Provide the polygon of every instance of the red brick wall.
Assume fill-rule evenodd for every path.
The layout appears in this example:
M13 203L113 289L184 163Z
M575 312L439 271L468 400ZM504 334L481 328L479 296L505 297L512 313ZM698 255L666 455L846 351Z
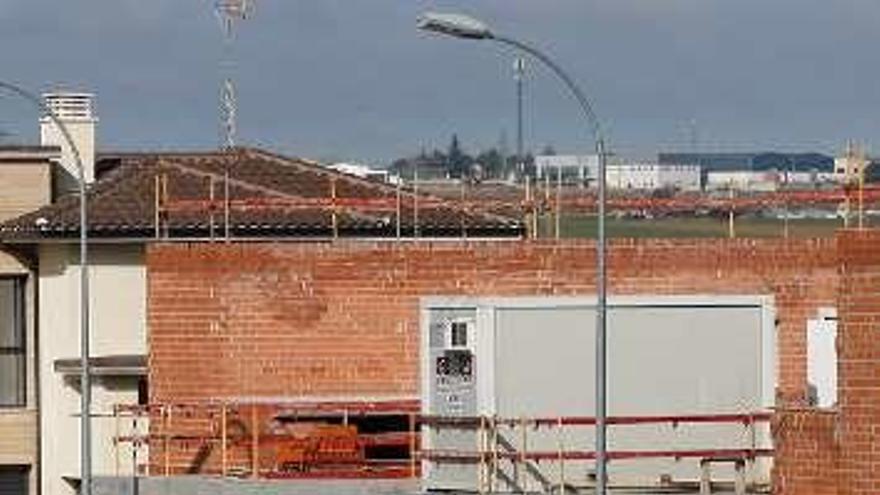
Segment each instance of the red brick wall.
M840 432L841 447L840 468L841 492L850 495L880 494L880 253L877 248L880 244L880 231L861 232L850 231L839 234L841 271L841 285L839 305L838 349Z
M169 244L150 247L148 257L151 396L152 401L204 401L241 398L285 398L311 396L418 396L418 298L429 295L570 295L594 293L594 249L589 241L559 242L491 242L284 244ZM775 294L779 323L780 390L785 403L799 403L804 395L806 376L805 320L820 306L834 306L837 288L837 260L834 240L673 240L615 241L611 247L609 265L611 294Z
M151 384L152 401L208 401L254 397L263 399L311 396L417 396L418 298L427 295L558 295L593 293L593 246L586 242L513 242L509 243L433 243L396 245L391 243L184 245L156 245L148 253ZM757 240L667 240L615 241L609 266L612 294L770 293L776 295L779 329L780 405L795 406L802 402L806 373L805 321L820 306L837 306L839 317L839 406L838 411L782 410L774 420L777 454L774 471L774 492L788 494L880 494L880 252L880 232L850 232L833 239L809 241ZM248 452L234 453L236 464L248 463Z
M774 464L773 488L775 494L798 495L838 495L838 476L839 448L837 432L838 416L835 411L818 411L810 408L802 410L782 410L777 413L773 422L773 430L776 452Z

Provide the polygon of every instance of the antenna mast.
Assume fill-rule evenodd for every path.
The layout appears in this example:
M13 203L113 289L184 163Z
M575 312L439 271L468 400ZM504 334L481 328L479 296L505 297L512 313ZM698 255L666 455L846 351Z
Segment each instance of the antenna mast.
M253 0L215 0L215 12L220 20L224 38L224 53L221 65L222 70L225 74L221 87L220 104L220 110L222 141L222 147L228 150L235 146L237 127L237 111L236 88L234 77L235 59L233 47L235 40L235 27L238 22L249 18L253 11L254 5Z

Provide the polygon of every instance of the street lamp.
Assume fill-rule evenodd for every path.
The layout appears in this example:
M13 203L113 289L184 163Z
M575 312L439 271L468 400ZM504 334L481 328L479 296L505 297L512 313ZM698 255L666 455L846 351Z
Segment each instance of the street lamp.
M606 148L601 125L584 93L569 75L547 55L528 44L493 32L487 24L465 15L444 13L426 13L418 18L417 25L419 29L454 37L475 40L488 40L511 46L533 56L553 71L562 81L577 101L587 120L591 131L599 161L597 179L598 210L596 254L597 282L596 367L596 494L605 495L607 481L606 471L607 453L606 430L607 424L606 357L607 351L606 328L607 301L606 280L606 246L605 223L606 197Z
M91 482L92 478L91 465L91 426L90 422L91 388L91 380L89 366L89 286L87 256L87 207L85 169L78 149L67 128L54 112L41 98L14 84L0 81L0 89L18 96L31 103L50 119L59 129L65 141L71 148L78 174L80 205L80 234L79 239L80 261L80 332L81 356L81 495L91 495Z

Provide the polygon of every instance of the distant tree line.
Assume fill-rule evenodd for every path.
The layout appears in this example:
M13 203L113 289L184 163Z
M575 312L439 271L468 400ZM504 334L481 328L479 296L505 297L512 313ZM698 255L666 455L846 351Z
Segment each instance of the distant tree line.
M534 176L534 155L531 151L525 152L521 159L514 153L507 152L504 145L481 150L472 155L462 147L457 134L453 134L446 150L434 149L429 151L424 149L416 155L399 158L393 161L390 166L391 171L407 180L412 180L417 174L420 180L441 178L462 179L474 181L487 180L502 180L520 177L524 174ZM541 150L541 154L550 155L556 154L554 149L548 145Z

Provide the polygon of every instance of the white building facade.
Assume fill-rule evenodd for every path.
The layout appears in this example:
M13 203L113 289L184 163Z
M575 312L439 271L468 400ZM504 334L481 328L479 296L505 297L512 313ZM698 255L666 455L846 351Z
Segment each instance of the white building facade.
M698 191L701 187L701 169L699 165L669 165L647 162L630 162L612 161L606 165L606 186L612 189L625 190L641 190L648 191L664 189L671 189L685 191ZM550 182L560 176L567 178L575 175L581 183L594 187L598 176L599 155L555 155L535 157L536 176Z
M780 174L775 171L711 171L707 173L706 190L732 190L756 192L772 192L778 189L780 182Z

